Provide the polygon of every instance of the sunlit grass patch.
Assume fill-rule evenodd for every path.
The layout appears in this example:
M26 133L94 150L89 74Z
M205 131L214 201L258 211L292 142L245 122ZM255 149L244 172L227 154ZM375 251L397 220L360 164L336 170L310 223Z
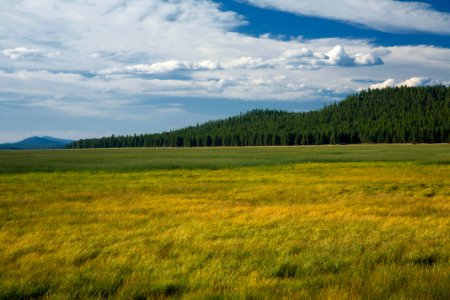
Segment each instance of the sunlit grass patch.
M48 297L53 298L211 298L373 298L449 298L450 260L450 168L446 165L425 165L401 162L359 162L355 163L309 163L210 170L198 169L155 170L135 172L69 172L0 174L0 298L8 299Z

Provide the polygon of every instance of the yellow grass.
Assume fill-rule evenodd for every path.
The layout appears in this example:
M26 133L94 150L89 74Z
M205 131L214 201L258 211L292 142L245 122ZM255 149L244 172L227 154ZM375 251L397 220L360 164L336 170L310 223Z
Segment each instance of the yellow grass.
M169 297L193 299L218 297L231 298L297 298L370 299L395 298L450 299L450 167L446 165L419 165L412 163L372 163L320 163L213 170L159 170L127 173L85 172L6 174L0 176L0 298L136 298L162 298Z

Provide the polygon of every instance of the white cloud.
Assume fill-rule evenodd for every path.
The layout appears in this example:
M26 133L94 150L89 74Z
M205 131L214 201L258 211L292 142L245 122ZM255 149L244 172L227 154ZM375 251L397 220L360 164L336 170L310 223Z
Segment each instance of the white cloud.
M42 50L38 49L22 47L16 47L18 48L10 49L6 49L2 51L2 54L12 60L25 59L29 59L47 57L53 57L59 55L59 52L46 52Z
M375 55L372 53L367 53L365 54L357 54L354 58L354 63L357 65L363 66L366 65L366 66L373 65L378 65L383 63L381 58L380 57Z
M436 84L441 83L437 81L433 81L429 78L421 77L412 77L404 81L399 82L394 79L388 79L383 82L375 84L373 84L368 88L373 89L381 89L389 87L399 87L403 86L410 87L415 87L427 85L432 84Z
M381 89L389 87L392 87L396 85L396 81L393 79L388 79L383 82L370 85L369 89Z
M357 53L350 55L347 53L344 47L340 45L336 45L329 51L325 53L315 53L305 47L299 50L288 50L284 52L281 58L283 60L289 65L289 68L298 68L303 69L308 67L316 69L320 66L324 66L328 65L333 66L347 67L360 66L367 66L378 65L383 63L381 56L373 53Z
M293 59L309 57L314 57L314 53L309 49L303 47L299 49L291 49L287 50L283 53L283 57L287 58L288 59Z
M419 77L413 77L397 84L397 86L401 86L414 87L426 85L432 82L431 81L429 78Z
M327 61L330 65L341 66L351 66L355 64L355 60L348 55L343 47L339 45L335 47L330 51L326 53Z
M218 62L207 60L202 61L198 63L193 63L185 61L169 60L170 61L159 62L147 65L141 64L123 67L117 67L100 70L96 73L100 75L125 74L135 74L139 75L146 74L160 74L181 71L188 71L211 70L217 70L221 68Z
M279 69L283 70L298 69L317 69L328 65L333 66L349 67L356 66L370 66L384 63L381 58L371 53L348 55L343 47L338 45L326 53L314 53L309 49L305 48L297 49L290 49L285 51L279 56L272 58L266 58L246 56L222 61L204 60L199 62L195 62L172 60L160 62L156 62L152 64L142 64L120 67L116 67L99 70L95 74L102 75L110 75L121 74L132 75L161 74L198 71L209 71L235 69Z
M247 56L245 57L241 57L236 59L232 59L224 63L223 66L226 68L249 69L266 68L270 68L270 63L266 60L262 58L258 57L253 57Z
M341 0L341 1L329 0L243 0L249 3L259 7L275 9L301 15L315 16L325 18L360 24L379 30L389 32L426 32L450 35L450 14L445 12L440 12L435 10L428 4L421 2L403 2L391 0Z

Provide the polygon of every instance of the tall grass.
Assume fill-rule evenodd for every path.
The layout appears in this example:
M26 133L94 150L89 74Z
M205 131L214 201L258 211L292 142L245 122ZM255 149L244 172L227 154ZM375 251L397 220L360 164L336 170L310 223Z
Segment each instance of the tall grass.
M157 298L287 298L382 299L387 298L450 299L450 167L446 164L419 164L415 162L349 162L345 163L310 163L210 169L159 169L136 172L95 172L89 171L63 172L37 172L0 174L0 299L50 298L115 298L134 299Z
M365 162L369 161L378 162L420 162L424 164L450 164L450 145L444 144L434 144L432 145L361 145L327 146L275 147L196 148L139 148L67 150L4 151L0 151L0 173L52 172L69 171L90 171L125 172L167 169L212 169L235 168L254 166L266 166L299 163L316 162Z

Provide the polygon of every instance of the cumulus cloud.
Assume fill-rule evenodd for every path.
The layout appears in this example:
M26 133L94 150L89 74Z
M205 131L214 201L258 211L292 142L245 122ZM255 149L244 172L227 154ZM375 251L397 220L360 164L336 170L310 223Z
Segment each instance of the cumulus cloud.
M283 57L287 58L288 59L292 59L310 57L314 57L314 54L310 49L302 47L303 48L297 49L291 49L287 50L283 53Z
M102 75L125 74L133 74L137 75L148 74L159 74L182 71L189 71L212 70L217 70L221 68L219 64L214 61L206 60L196 63L187 62L187 61L170 60L163 62L158 62L151 64L141 64L129 66L109 68L97 71L97 74Z
M420 77L413 77L397 84L397 86L401 86L414 87L426 85L430 83L432 81L428 78Z
M351 66L355 64L355 60L349 56L347 54L345 50L342 46L338 45L335 47L330 51L326 53L327 61L330 65L343 66Z
M388 79L383 82L370 85L369 89L381 89L389 87L392 87L396 85L396 81L393 79Z
M2 51L2 54L12 60L27 59L39 58L48 57L53 57L59 55L59 53L57 52L46 52L42 50L38 49L22 47L18 47L16 48L10 49L6 49Z
M242 57L235 59L229 60L222 65L226 68L249 69L267 68L271 68L271 65L269 61L262 58L246 56L247 57Z
M310 50L306 48L303 48L299 50L289 50L283 53L282 58L291 68L298 68L302 69L307 68L314 68L316 69L320 66L324 66L328 65L333 66L349 67L360 66L369 66L383 64L383 61L381 57L372 53L357 53L350 55L347 53L343 46L337 45L329 51L325 53L314 53Z
M237 69L278 69L282 70L297 69L316 69L327 66L338 66L345 67L378 65L383 63L381 58L371 53L349 55L342 46L338 45L326 53L315 53L308 48L290 49L283 52L280 56L272 58L266 58L246 56L222 61L204 60L199 62L195 62L172 60L150 64L140 64L128 66L108 68L97 71L97 75L108 75L121 74L132 75L161 74L198 71L207 71Z
M258 58L247 56L249 57L242 57L234 59L225 60L224 62L220 62L211 60L204 60L199 62L195 62L172 60L161 62L157 62L150 64L140 64L122 67L116 67L103 69L96 72L99 75L125 74L132 75L159 74L199 71L210 71L228 69L248 69L271 68L272 66L269 60Z
M364 65L368 66L369 65L378 65L383 63L382 58L371 53L367 53L365 54L357 54L354 58L354 63L357 65L363 66Z
M400 86L412 87L423 86L428 85L432 83L432 81L430 78L420 77L412 77L404 81L399 82L394 79L388 79L383 82L375 84L373 84L368 88L373 89L381 89L389 87L402 87Z
M408 1L403 2L392 0L344 0L340 1L330 0L244 0L248 3L259 7L275 9L301 15L305 15L337 20L364 25L368 27L382 31L391 32L426 32L450 35L450 14L445 12L436 11L428 3Z

